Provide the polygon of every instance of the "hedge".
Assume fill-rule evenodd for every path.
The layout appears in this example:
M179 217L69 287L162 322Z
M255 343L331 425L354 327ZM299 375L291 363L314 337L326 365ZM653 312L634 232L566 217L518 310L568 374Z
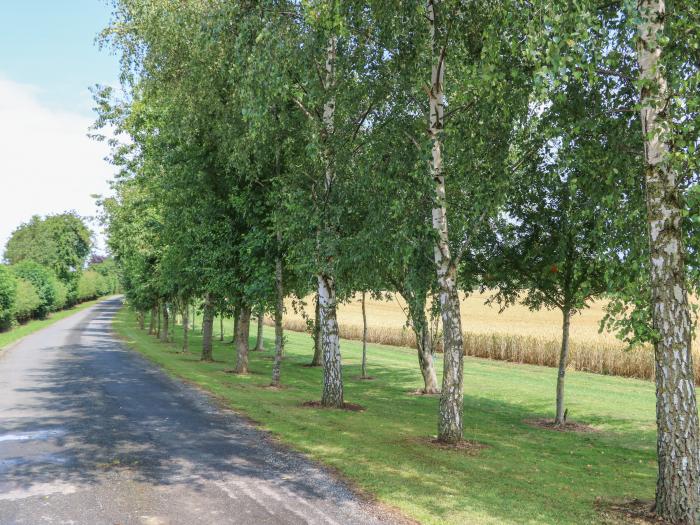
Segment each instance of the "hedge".
M16 301L14 309L14 317L17 322L23 323L35 316L41 305L42 301L33 285L30 281L21 278L17 278L17 290Z
M16 276L24 279L30 282L34 287L40 299L40 303L34 312L36 317L41 319L46 318L50 312L56 309L57 302L59 298L58 280L53 272L47 268L33 261L26 260L10 267Z
M0 266L0 330L4 330L10 327L14 318L15 312L15 307L17 296L17 280L7 266Z

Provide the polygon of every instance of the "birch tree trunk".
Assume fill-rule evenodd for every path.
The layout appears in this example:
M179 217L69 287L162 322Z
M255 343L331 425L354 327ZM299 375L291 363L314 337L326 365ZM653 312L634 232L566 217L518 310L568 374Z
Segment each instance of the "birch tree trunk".
M442 165L442 148L441 137L444 127L444 89L445 49L439 42L440 29L438 25L437 8L441 4L440 0L427 0L427 16L430 27L433 60L429 101L430 105L429 132L432 144L432 155L431 172L435 189L435 202L432 212L432 224L437 234L434 256L437 273L444 343L444 366L442 391L439 407L438 430L438 440L453 444L463 438L463 347L459 299L456 280L457 271L450 253L448 238L445 181Z
M154 305L151 309L150 316L150 320L148 334L150 335L154 335L155 333L156 321L156 308Z
M163 303L162 307L163 317L163 325L162 329L160 333L160 340L163 342L168 342L169 338L169 320L170 322L168 307L167 303Z
M366 294L363 290L362 297L362 306L363 328L362 352L361 375L363 379L368 377L366 367L366 357L367 343L368 331L366 311Z
M282 320L284 305L283 272L282 260L279 255L276 259L275 270L275 283L276 297L274 317L275 317L275 351L272 375L271 385L278 388L280 384L281 366L284 342Z
M145 313L141 311L140 310L137 314L137 316L140 330L144 330L145 328Z
M249 371L248 367L249 349L249 335L251 311L250 307L245 305L240 308L239 316L237 320L236 341L236 345L237 357L236 361L235 372L239 374L247 374Z
M340 349L337 319L337 306L334 276L330 274L331 269L327 268L318 275L318 287L320 310L320 323L324 370L324 384L321 402L323 406L340 408L344 405ZM337 50L337 36L333 35L328 40L325 69L326 69L325 88L329 95L323 110L323 154L325 166L325 185L324 198L329 201L335 176L335 165L332 151L329 143L334 132L335 98L333 91L335 87L335 66ZM331 253L322 253L321 256L325 258L324 263L331 267L333 258ZM322 228L322 235L328 237L333 235L327 222Z
M238 336L239 328L240 310L240 306L235 306L233 313L233 334L232 343L236 344Z
M188 339L189 333L189 320L188 316L189 312L189 308L186 302L182 311L183 338L183 342L182 351L185 353L189 353L189 343Z
M555 425L565 425L565 407L564 403L565 385L565 376L569 353L569 342L570 322L571 310L567 308L562 309L563 314L562 333L562 339L556 389L556 400Z
M698 518L700 495L698 432L698 420L691 346L691 323L685 279L681 208L677 174L670 163L671 119L668 111L670 96L661 60L663 44L659 37L664 35L665 0L638 0L640 20L638 50L638 60L642 85L640 100L645 154L645 174L650 252L650 281L653 324L658 336L655 346L658 475L656 494L656 514L672 523L695 524Z
M323 356L321 340L320 319L320 302L318 293L317 292L315 302L315 314L313 338L314 344L314 354L310 366L323 366Z
M201 361L213 361L212 344L214 317L214 308L212 302L211 294L207 293L204 297L203 311L202 330L203 335L202 344L202 352Z
M323 406L340 408L344 405L343 396L343 386L337 317L335 284L330 276L318 276L321 325L321 339L323 351L324 381L321 403Z
M156 336L159 340L161 336L161 320L162 314L160 305L156 306L157 312L157 319Z
M264 318L262 306L261 306L258 313L257 320L257 331L255 351L264 351L264 341L263 337L264 325Z
M435 394L440 393L434 362L434 358L433 341L431 335L427 318L425 313L426 303L426 295L422 292L403 295L408 304L411 326L416 337L417 349L419 364L424 383L423 394Z

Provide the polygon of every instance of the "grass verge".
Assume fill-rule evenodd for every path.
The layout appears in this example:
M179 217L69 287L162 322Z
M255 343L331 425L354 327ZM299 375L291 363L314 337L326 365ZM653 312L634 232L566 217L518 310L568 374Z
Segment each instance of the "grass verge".
M53 324L80 311L95 305L103 299L85 302L71 308L51 313L48 318L41 320L32 320L24 324L18 326L6 332L0 332L0 351L24 337Z
M301 406L306 401L320 399L322 370L303 366L311 359L311 339L305 334L288 332L282 372L283 389L269 389L273 332L265 328L265 352L251 352L251 374L242 376L224 373L234 362L233 346L216 341L214 351L215 363L199 362L199 331L191 336L192 354L180 354L181 327L176 327L174 344L162 344L138 329L134 314L122 308L114 322L114 329L135 349L176 376L198 384L279 437L284 442L339 471L362 490L424 524L579 524L604 522L606 518L598 511L609 503L653 498L656 468L653 384L645 381L577 372L568 374L569 418L597 429L594 433L557 432L531 425L530 421L551 416L557 371L549 368L470 358L465 360L465 438L479 445L478 449L446 449L432 445L430 438L435 433L438 398L409 395L421 386L416 356L408 349L374 345L368 348L370 381L359 381L361 343L342 341L346 400L366 408L362 412L323 410Z

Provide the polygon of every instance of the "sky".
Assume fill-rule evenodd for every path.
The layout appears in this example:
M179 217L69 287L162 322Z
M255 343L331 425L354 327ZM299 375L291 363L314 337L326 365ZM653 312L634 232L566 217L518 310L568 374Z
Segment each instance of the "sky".
M95 117L89 88L95 84L118 85L118 59L108 50L100 50L94 40L110 20L110 8L105 0L0 0L0 253L13 230L36 214L43 215L73 210L83 216L94 217L97 211L92 194L109 194L109 182L115 170L104 158L108 154L107 145L91 140L86 134ZM97 234L98 252L103 250L104 241L97 225L91 225Z

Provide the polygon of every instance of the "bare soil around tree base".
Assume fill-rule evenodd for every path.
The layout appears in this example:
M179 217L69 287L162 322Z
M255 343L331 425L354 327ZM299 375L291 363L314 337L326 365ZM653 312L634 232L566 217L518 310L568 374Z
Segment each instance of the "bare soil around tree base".
M599 432L599 430L589 425L572 421L568 421L561 425L557 424L551 419L541 418L543 419L530 419L524 420L525 423L531 426L559 432L567 432L588 433Z
M601 513L604 523L609 524L648 525L655 524L668 524L669 522L657 516L654 510L654 501L634 499L623 502L604 502L600 500L596 501L596 506Z
M313 408L329 410L343 410L355 412L363 412L367 409L361 405L352 403L344 403L342 407L339 408L335 407L327 407L322 405L320 401L306 401L301 404L302 407L309 408Z

